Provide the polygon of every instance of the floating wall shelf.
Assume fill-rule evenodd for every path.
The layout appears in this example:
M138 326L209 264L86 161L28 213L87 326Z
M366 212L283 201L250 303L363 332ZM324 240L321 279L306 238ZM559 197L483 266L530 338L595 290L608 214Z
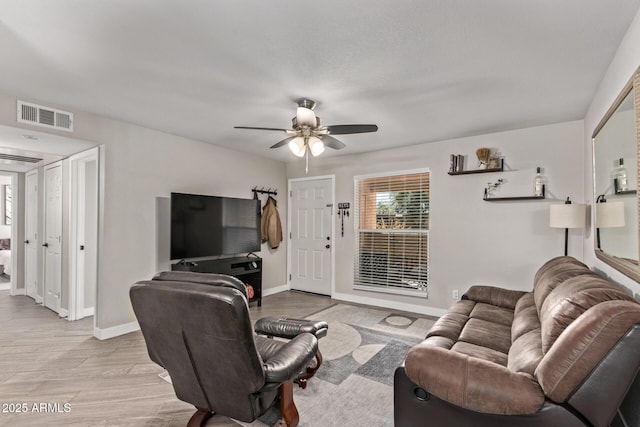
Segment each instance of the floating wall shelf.
M622 195L631 194L635 194L638 192L635 190L627 190L623 191L615 191L614 195Z
M500 166L496 168L478 169L469 170L457 171L451 171L447 173L450 175L457 175L476 174L481 173L502 172L504 169L504 159L500 159Z
M502 197L487 197L486 194L483 198L484 201L492 202L497 201L511 201L534 200L538 200L545 199L545 185L543 185L542 190L542 196L524 196Z

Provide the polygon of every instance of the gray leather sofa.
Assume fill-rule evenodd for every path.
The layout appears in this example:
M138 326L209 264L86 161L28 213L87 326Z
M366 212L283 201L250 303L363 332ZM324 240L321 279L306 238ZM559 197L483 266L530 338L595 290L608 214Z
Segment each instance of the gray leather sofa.
M395 425L399 427L424 425L447 426L608 426L613 420L620 421L617 411L627 394L638 393L636 379L640 366L640 305L624 289L609 282L572 257L558 257L547 262L535 273L533 292L522 292L487 286L474 286L436 322L424 341L411 349L403 365L396 370L394 388L394 406ZM637 420L627 420L628 425L637 425Z

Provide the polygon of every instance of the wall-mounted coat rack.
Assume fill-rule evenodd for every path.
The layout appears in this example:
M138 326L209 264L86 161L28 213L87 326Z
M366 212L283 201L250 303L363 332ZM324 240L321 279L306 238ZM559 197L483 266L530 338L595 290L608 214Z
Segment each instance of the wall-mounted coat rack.
M349 218L349 211L350 205L347 201L343 203L338 203L338 216L341 217L341 236L344 237L344 220L345 216Z
M254 194L254 196L258 194L258 193L263 194L273 195L276 196L277 194L277 189L273 189L273 190L270 188L266 189L263 187L262 186L259 190L258 187L255 187L251 190Z

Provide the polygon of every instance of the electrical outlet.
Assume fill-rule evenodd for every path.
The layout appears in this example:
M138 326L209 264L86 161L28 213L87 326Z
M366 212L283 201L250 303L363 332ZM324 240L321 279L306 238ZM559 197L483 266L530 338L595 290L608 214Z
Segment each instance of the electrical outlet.
M457 300L459 299L459 293L457 289L452 291L452 299Z

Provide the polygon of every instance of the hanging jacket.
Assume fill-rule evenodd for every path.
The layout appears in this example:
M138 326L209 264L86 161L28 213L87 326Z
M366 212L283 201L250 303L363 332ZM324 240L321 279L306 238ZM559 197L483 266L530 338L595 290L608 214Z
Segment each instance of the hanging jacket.
M261 221L261 238L263 243L267 241L272 249L276 249L279 245L283 238L282 235L282 228L277 206L276 200L269 196L264 206Z

